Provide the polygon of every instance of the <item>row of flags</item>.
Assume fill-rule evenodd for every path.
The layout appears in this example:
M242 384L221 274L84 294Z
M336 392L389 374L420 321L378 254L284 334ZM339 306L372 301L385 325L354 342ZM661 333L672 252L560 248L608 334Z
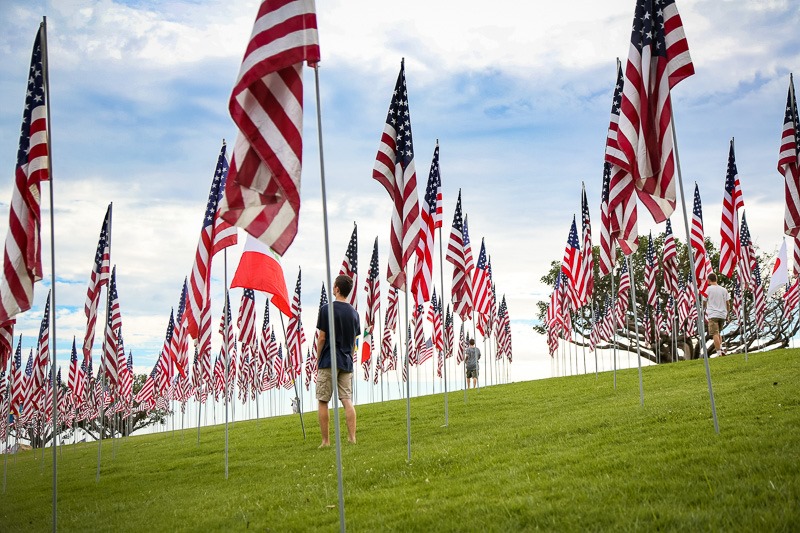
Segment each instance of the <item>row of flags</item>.
M662 256L657 256L651 234L645 256L644 277L647 295L643 320L647 330L670 330L675 317L682 329L692 334L697 312L693 308L692 279L696 279L700 295L705 296L712 265L707 252L699 186L695 183L689 243L694 265L693 276L680 274L670 217L676 206L675 183L677 179L670 90L695 72L675 0L659 1L656 9L649 0L639 0L636 5L629 54L624 71L619 61L607 136L600 205L599 276L604 277L614 273L618 247L624 257L633 254L639 247L637 198L657 222L666 223ZM719 272L734 283L734 308L741 311L742 291L749 290L753 293L757 328L763 327L767 299L785 279L784 311L786 315L796 307L798 275L800 271L800 137L797 133L799 121L793 83L791 77L777 168L786 180L785 233L795 239L794 284L779 273L786 270L786 260L776 262L769 290L766 296L761 272L744 213L744 200L735 160L734 139L730 143L723 197ZM557 276L546 314L548 346L553 355L560 338L570 339L571 314L592 303L594 276L590 218L584 187L581 205L582 218L580 235L574 218L570 228L560 272ZM594 310L591 346L611 336L617 326L621 327L628 308L630 280L627 266L624 262L619 272L619 290L613 303L609 297ZM663 280L663 292L659 291L656 280L659 269Z

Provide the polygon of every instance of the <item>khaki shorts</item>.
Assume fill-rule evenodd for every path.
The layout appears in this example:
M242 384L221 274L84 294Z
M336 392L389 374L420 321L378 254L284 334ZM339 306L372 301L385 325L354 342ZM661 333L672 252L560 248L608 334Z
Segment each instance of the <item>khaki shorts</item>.
M708 323L708 333L713 336L715 335L719 335L722 328L724 328L725 320L721 318L709 318Z
M325 402L329 402L332 396L332 373L331 368L319 368L318 373L316 387L316 397L318 401ZM352 397L352 372L337 372L338 390L338 396L340 400L350 400Z

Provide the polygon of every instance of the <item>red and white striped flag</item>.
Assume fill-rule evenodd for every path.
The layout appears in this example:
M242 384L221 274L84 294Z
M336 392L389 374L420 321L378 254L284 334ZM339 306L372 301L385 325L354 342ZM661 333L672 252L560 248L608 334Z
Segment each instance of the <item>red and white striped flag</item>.
M638 249L638 216L635 181L629 172L622 168L622 162L625 157L618 142L619 134L620 113L622 102L623 89L625 84L622 72L621 63L617 59L617 80L613 97L609 127L607 132L604 176L608 175L609 182L608 203L607 209L608 213L607 226L611 238L615 239L624 255L629 255Z
M694 255L694 272L699 292L703 297L707 296L708 276L711 272L711 268L706 249L703 225L702 208L698 184L695 184L693 211L690 242Z
M800 120L792 75L790 79L777 168L779 173L785 177L785 197L786 203L785 210L784 231L786 235L796 236L800 235Z
M406 281L405 269L409 260L416 250L420 232L420 217L418 201L413 145L408 96L404 71L404 62L401 62L401 67L390 104L373 170L373 178L383 185L393 202L393 208L391 221L390 248L387 279L391 285L404 290Z
M245 346L251 347L255 346L256 335L255 330L256 313L255 308L255 295L253 289L244 289L240 305L239 312L237 319L237 327L239 331L238 340Z
M358 261L357 226L354 222L354 226L342 264L340 268L339 275L346 275L352 278L353 282L353 288L347 298L348 303L357 309L358 291L355 287L358 287Z
M728 278L732 278L735 271L739 244L738 227L738 209L744 207L743 196L741 189L735 160L734 147L734 140L731 138L729 153L722 210L721 229L721 240L719 266L720 273Z
M447 248L445 259L452 264L454 268L451 293L453 302L457 302L465 299L469 290L467 283L467 268L464 250L465 242L465 237L464 222L462 214L461 197L461 189L459 192Z
M800 278L795 278L794 282L789 287L784 294L783 298L784 300L784 304L783 317L790 320L792 317L792 313L797 307L800 302Z
M118 341L117 334L121 327L121 315L118 294L116 286L116 266L112 269L109 286L108 312L103 351L103 356L101 364L101 372L105 372L107 384L110 386L119 384L119 371L117 363L118 355Z
M573 221L570 230L562 261L561 270L565 275L569 282L569 288L568 292L572 309L576 310L580 307L579 288L581 273L581 258L579 241L578 241L575 217L573 217Z
M485 245L485 240L482 239L480 251L474 272L473 283L473 298L475 313L478 315L486 315L490 312L491 292L487 255Z
M469 236L467 216L465 214L463 222L463 248L464 270L464 282L458 295L454 294L452 298L454 308L454 312L460 316L462 320L468 320L472 317L473 305L473 288L472 283L473 271L475 267L472 253L471 242Z
M658 292L656 276L655 249L652 236L652 232L649 233L648 244L647 248L644 275L647 292L647 305L651 306L655 306L658 301Z
M594 266L590 214L587 201L585 188L582 184L582 240L581 257L579 294L579 298L581 305L586 305L592 297L594 285Z
M15 320L12 320L0 326L0 373L5 372L13 350L13 339ZM5 390L0 390L0 399L4 393L5 395Z
M380 306L380 289L378 255L378 241L376 236L370 262L366 284L366 307L365 325L371 332L377 319ZM355 285L353 291L355 293Z
M239 131L234 147L230 171L220 209L220 216L229 223L241 227L281 255L285 253L296 235L300 205L300 184L302 161L303 84L302 77L302 64L304 60L311 66L315 66L320 58L314 0L264 0L261 4L229 103L230 114Z
M289 380L298 380L301 372L302 364L302 345L305 341L305 337L301 320L301 271L298 271L298 276L291 304L292 315L289 319L286 333L287 337L287 355L289 374Z
M616 239L611 236L611 217L609 209L609 195L611 166L606 161L604 168L601 196L600 221L599 269L600 276L603 277L613 272L616 258Z
M212 258L217 252L238 242L236 228L219 217L219 203L224 190L229 168L226 157L226 146L223 142L218 158L209 194L195 257L189 281L188 301L185 314L187 326L187 334L198 341L201 360L207 359L210 365L211 351L211 306L209 294Z
M420 210L420 236L417 251L414 275L411 290L416 306L430 300L432 282L433 252L435 237L435 228L441 227L442 210L441 205L442 196L439 169L439 147L437 141L430 170L425 193Z
M695 74L680 16L674 0L637 0L633 22L628 60L626 66L619 124L618 143L622 156L617 158L607 155L607 159L629 173L635 184L639 197L657 223L666 220L675 209L675 164L673 152L673 134L670 90L682 80Z
M15 170L15 175L9 212L9 226L4 248L3 263L3 275L0 281L0 325L5 323L32 307L34 283L42 278L41 249L40 233L41 227L40 201L41 197L41 182L49 180L49 171L44 78L43 57L40 45L44 26L40 26L34 43L26 90L26 95Z
M93 346L98 307L102 286L107 285L110 274L110 237L112 210L112 204L109 204L101 230L88 287L84 310L87 318L87 326L83 346L84 359L90 358Z
M662 269L664 288L666 293L674 298L678 298L678 265L677 250L670 219L667 219L663 250L662 253Z

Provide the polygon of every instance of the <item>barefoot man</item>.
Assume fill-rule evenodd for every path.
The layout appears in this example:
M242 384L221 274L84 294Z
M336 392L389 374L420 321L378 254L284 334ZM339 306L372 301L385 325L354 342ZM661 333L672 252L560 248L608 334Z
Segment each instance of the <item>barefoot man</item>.
M353 278L340 274L335 280L332 292L334 298L333 309L336 346L338 392L338 396L345 410L348 439L351 443L356 443L356 413L352 400L353 352L357 336L360 330L359 316L353 307L346 301L353 287ZM317 348L318 358L318 373L316 395L319 403L318 416L322 439L320 447L330 446L329 429L329 409L328 404L332 396L331 349L329 339L328 308L320 309L317 326L319 333Z

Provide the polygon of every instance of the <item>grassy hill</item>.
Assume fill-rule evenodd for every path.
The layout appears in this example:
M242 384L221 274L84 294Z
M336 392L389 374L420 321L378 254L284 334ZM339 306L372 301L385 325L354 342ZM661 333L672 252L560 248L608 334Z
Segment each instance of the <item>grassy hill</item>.
M800 351L779 351L710 361L721 434L713 431L703 361L644 368L645 407L640 407L637 369L619 372L616 391L610 373L519 383L471 391L465 405L462 390L450 394L450 426L443 429L443 395L412 399L412 462L406 463L405 400L359 407L359 443L342 448L347 528L354 531L395 530L438 531L547 529L563 531L606 530L681 530L796 531L800 528ZM224 480L224 427L203 428L199 447L194 430L129 438L118 443L112 459L112 443L104 443L101 480L95 483L97 443L66 446L59 458L59 530L72 531L336 530L338 526L335 448L320 450L315 412L306 416L308 439L303 442L297 416L236 423L230 430L229 480ZM43 474L38 456L28 451L9 461L7 494L0 495L0 531L41 531L51 529L51 453L46 453Z

